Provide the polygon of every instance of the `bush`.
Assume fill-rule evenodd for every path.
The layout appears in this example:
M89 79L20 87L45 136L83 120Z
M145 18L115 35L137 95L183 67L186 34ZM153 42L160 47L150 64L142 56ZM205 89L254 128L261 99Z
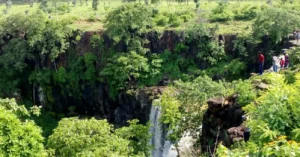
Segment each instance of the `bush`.
M268 79L272 83L266 92L264 92L252 103L243 108L248 117L245 123L247 127L249 127L251 131L251 135L250 139L247 143L241 144L231 150L227 149L223 145L219 145L217 152L218 156L231 156L235 157L248 155L255 156L300 156L300 145L299 140L300 135L299 122L300 118L299 99L300 76L297 72L295 76L296 80L293 84L286 85L283 75L273 73L262 77L264 79Z
M55 156L66 157L74 156L91 157L107 157L109 156L114 157L141 156L145 156L149 154L149 149L148 142L150 138L149 133L149 126L137 124L138 120L129 121L130 126L116 129L105 120L97 120L93 118L89 119L65 118L60 121L58 126L48 140L48 147L55 150Z
M238 81L234 81L233 83L235 92L239 95L238 96L237 102L239 106L245 106L251 103L257 96L257 94L253 87L253 86L249 80L245 80L245 81L240 80Z
M239 20L249 20L254 19L257 15L259 11L259 8L257 6L246 5L246 6L241 7L243 8L237 8L233 11L234 15L234 19Z
M184 21L182 22L188 22L191 18L192 20L193 16L188 14L184 14L179 17Z
M237 59L234 59L236 60L232 60L229 64L227 61L222 61L215 65L210 67L203 71L206 74L216 79L222 79L231 80L235 80L245 76L245 70L246 66L244 62L242 62Z
M295 76L296 72L294 71L288 70L286 70L283 72L285 76L285 81L289 84L295 83L296 79Z
M43 143L42 130L34 124L34 122L30 120L21 118L25 115L29 116L28 114L29 112L22 106L18 106L14 99L0 99L0 139L1 137L0 154L3 156L27 156L38 157L45 156L44 148Z
M68 7L70 6L66 3L58 3L56 8L56 12L59 14L63 14L68 13L71 11L71 7Z
M65 118L60 121L58 126L48 140L48 147L55 150L55 155L63 157L78 156L97 156L101 157L108 156L128 156L132 149L128 149L129 141L121 138L117 136L112 133L113 129L111 125L108 124L106 120L97 120L93 118L88 120L80 120L77 118Z
M169 18L169 22L171 27L176 27L180 26L183 22L183 20L179 17L175 15L171 15Z
M39 7L40 9L47 13L51 13L55 11L55 7L50 4L51 3L46 0L41 0Z
M168 25L172 27L177 27L184 22L187 22L192 19L195 15L196 14L191 11L186 11L182 12L177 12L173 13L165 12L160 13L154 16L154 22L159 26L166 26Z
M135 83L138 79L147 78L148 76L149 68L148 59L143 56L140 55L135 52L130 52L128 53L119 53L115 54L112 58L110 58L108 63L101 73L101 75L106 77L109 85L110 85L110 92L111 90L110 96L114 97L116 93L115 92L129 88L130 88L131 83Z
M268 8L263 11L259 13L256 19L253 24L253 36L257 39L259 40L266 35L268 35L272 43L275 44L281 41L282 39L287 37L295 28L299 28L300 26L300 17L295 14L291 13L287 10L284 10L280 8Z
M87 20L90 22L94 22L97 21L97 18L95 13L92 13L88 18Z
M168 17L161 14L160 14L154 18L154 22L159 26L167 26L169 22L169 18Z
M234 14L229 10L228 5L227 3L221 2L220 2L217 7L212 10L212 14L210 16L210 20L213 22L223 22L233 19Z
M290 52L289 55L290 62L290 66L296 67L296 66L300 65L300 48L296 48Z

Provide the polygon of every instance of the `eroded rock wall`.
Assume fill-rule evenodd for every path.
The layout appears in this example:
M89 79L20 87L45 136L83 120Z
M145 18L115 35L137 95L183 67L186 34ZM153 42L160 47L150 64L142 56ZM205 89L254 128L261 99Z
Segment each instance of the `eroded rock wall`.
M204 113L202 128L202 133L200 138L201 146L202 151L209 152L213 152L216 147L215 145L221 142L226 146L230 146L234 140L243 140L243 133L244 127L242 126L244 111L236 103L237 96L236 95L226 98L212 98L208 100L208 108L205 114Z

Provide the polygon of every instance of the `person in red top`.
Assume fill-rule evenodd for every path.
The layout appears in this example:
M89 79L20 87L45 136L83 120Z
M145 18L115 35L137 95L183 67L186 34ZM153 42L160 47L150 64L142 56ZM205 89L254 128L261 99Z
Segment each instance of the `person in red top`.
M264 56L259 50L258 55L259 69L259 74L262 75L263 71L264 59L265 61Z
M284 68L285 66L285 62L282 57L281 59L280 57L280 64L281 68Z

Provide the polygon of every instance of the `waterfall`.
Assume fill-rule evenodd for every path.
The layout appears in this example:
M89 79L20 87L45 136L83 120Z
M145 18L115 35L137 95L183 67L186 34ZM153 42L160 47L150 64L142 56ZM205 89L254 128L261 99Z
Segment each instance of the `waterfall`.
M161 107L158 105L154 105L154 103L158 100L154 100L152 104L151 111L149 116L150 124L150 129L149 131L152 136L152 137L149 142L153 147L154 147L152 151L151 150L152 157L177 157L178 153L174 145L171 141L167 140L167 136L173 132L171 131L167 131L167 129L165 125L161 123L160 124L161 111ZM193 151L193 146L196 141L196 140L192 135L190 131L185 131L184 135L183 135L178 144L178 149L181 153L186 154L187 154L188 157L194 150ZM197 132L198 137L199 135L201 131ZM203 129L200 125L199 130Z
M152 157L176 157L177 155L176 149L174 147L171 141L167 140L167 136L171 133L170 131L166 132L166 127L162 124L160 122L161 111L161 107L152 104L151 110L149 118L151 126L149 131L152 136L152 137L149 142L151 146L152 145L154 147L152 151L151 150Z

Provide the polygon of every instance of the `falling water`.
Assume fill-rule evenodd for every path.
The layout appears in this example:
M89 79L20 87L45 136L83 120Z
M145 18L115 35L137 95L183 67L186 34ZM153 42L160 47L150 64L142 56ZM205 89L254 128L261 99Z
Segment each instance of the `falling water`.
M173 145L171 141L167 140L166 137L172 132L167 132L165 127L164 125L160 123L161 109L161 107L160 106L152 105L150 115L149 117L151 125L150 130L149 130L152 135L152 137L150 140L150 146L151 144L154 148L151 153L152 155L152 157L175 157L177 156L177 152L175 150Z
M171 131L165 131L167 130L166 126L160 123L161 111L161 107L157 105L152 104L151 111L149 117L151 125L149 131L151 135L152 133L152 137L149 142L154 148L151 152L152 156L153 157L177 157L178 153L175 148L172 142L168 140L167 141L167 136L173 132ZM185 154L190 152L193 151L193 146L196 141L193 137L189 131L186 131L183 136L180 140L178 144L178 149L181 153ZM154 104L157 101L153 101ZM198 128L201 129L201 126ZM200 130L199 133L201 132Z

